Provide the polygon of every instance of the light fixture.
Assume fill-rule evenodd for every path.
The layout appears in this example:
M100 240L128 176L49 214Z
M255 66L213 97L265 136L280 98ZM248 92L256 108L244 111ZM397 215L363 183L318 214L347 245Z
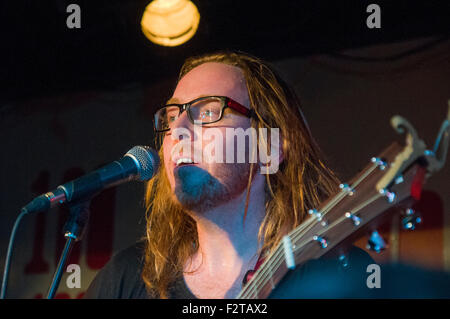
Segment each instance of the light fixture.
M200 16L196 6L190 1L186 0L153 0L146 8L141 21L141 27L144 34L150 41L163 46L175 46L180 45L191 39L196 32L199 24Z

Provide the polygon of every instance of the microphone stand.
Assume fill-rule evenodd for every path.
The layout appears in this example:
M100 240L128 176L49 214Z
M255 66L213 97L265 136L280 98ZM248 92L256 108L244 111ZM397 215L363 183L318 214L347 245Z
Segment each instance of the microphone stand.
M67 239L63 250L51 284L47 295L47 299L53 299L59 286L61 278L65 268L68 257L75 242L81 240L84 234L85 226L88 222L90 210L89 211L90 202L90 198L68 204L69 210L69 217L63 229L64 237Z

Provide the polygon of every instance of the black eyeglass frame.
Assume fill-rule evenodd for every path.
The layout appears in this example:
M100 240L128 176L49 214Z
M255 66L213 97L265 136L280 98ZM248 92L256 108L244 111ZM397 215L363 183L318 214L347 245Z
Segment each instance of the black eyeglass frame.
M178 117L183 113L181 112L187 111L188 118L192 124L196 124L192 118L190 112L189 112L191 105L199 101L208 99L213 98L219 98L222 102L222 106L220 114L218 119L211 122L203 123L199 124L201 125L205 124L205 125L214 123L218 122L223 118L224 110L227 108L233 109L237 112L250 118L252 117L257 118L254 110L248 108L228 97L224 96L204 96L183 104L179 104L173 103L165 105L157 110L153 118L154 125L154 129L156 133L165 132L170 130L170 128L159 130L156 129L156 113L162 109L168 107L175 106L179 108L179 112Z

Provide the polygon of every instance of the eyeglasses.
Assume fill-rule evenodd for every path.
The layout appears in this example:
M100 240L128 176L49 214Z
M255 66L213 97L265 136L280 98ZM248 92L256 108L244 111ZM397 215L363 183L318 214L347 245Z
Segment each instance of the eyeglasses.
M217 122L221 120L223 116L225 108L230 108L237 112L250 118L254 116L255 112L228 97L220 96L205 96L184 104L168 104L157 110L154 116L154 126L156 132L162 132L170 130L172 123L178 119L182 112L186 110L188 118L192 124L209 124Z

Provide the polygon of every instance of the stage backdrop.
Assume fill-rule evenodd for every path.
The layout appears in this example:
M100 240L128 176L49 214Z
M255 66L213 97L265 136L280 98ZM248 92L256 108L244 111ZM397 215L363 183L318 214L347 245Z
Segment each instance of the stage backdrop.
M447 101L450 97L450 71L449 45L445 43L426 51L393 61L380 61L376 58L409 50L427 39L418 39L410 42L365 48L343 53L350 55L367 57L366 61L349 59L336 56L315 56L273 62L281 74L296 88L303 102L303 111L314 135L327 155L331 166L344 181L348 180L373 157L394 140L403 141L404 137L396 134L389 124L390 117L398 113L410 121L427 144L431 148L441 123L447 112ZM153 136L151 113L170 94L176 77L175 73L172 78L162 79L153 85L131 84L108 91L77 92L1 105L0 132L2 147L0 171L0 265L2 272L10 232L21 207L35 196L120 157L134 145L151 145ZM143 236L145 227L144 184L135 182L107 190L92 201L90 221L84 239L75 246L68 264L79 264L81 283L79 288L68 285L67 280L72 273L64 273L57 298L80 298L95 275L116 252L130 245ZM379 262L400 261L428 268L450 270L450 162L446 167L426 184L421 201L416 206L422 212L424 221L415 232L403 232L395 221L380 230L389 242L389 248L379 255L371 254ZM11 268L8 298L41 298L45 296L65 240L61 232L68 211L62 207L47 212L25 217L18 232ZM357 246L365 247L365 238L356 242Z

